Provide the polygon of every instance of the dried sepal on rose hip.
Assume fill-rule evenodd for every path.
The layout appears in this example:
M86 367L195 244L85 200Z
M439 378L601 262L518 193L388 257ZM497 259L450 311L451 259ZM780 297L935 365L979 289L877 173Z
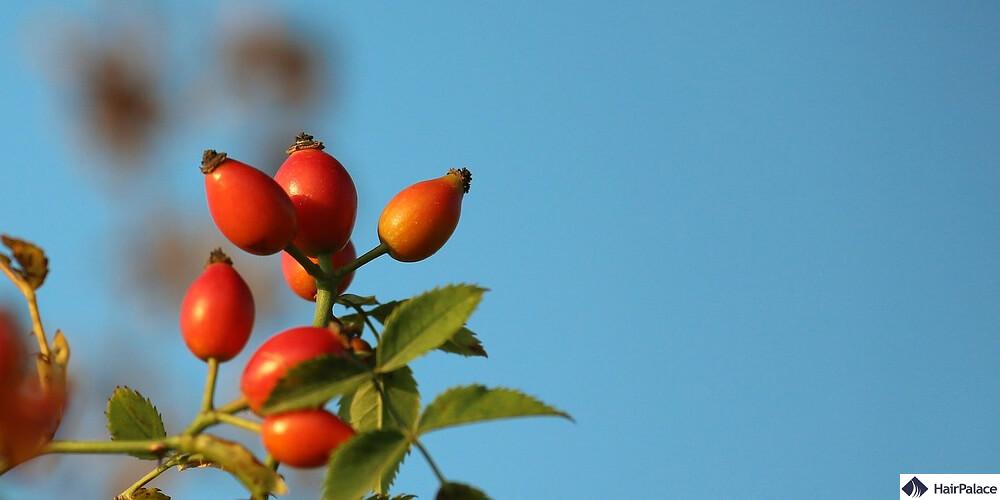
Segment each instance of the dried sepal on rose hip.
M214 358L221 362L230 360L241 352L250 337L255 317L255 307L251 289L233 266L232 261L220 248L212 252L203 272L188 288L180 308L180 327L184 341L193 354L203 360Z
M274 335L258 348L245 367L241 377L240 388L251 409L259 414L261 409L282 376L290 369L299 363L325 355L346 355L346 349L338 337L332 332L325 328L307 326L291 328Z
M332 318L326 327L338 340L346 352L352 350L351 340L359 336L363 329L363 323L343 323L340 319Z
M360 358L364 358L370 356L374 353L372 346L368 342L360 338L356 337L352 338L350 342L351 350L356 356Z
M254 167L228 157L225 153L205 150L201 169L204 174L207 199L210 212L216 225L226 238L242 250L255 255L268 255L276 253L286 247L294 238L297 228L296 214L291 201L283 189L269 176Z
M457 226L460 217L462 202L465 194L469 192L472 175L467 168L449 170L447 174L441 177L416 183L399 192L384 208L379 220L378 233L381 242L387 246L389 253L394 259L405 262L413 262L423 260L437 252L448 240Z
M297 137L295 143L287 149L288 157L275 174L275 179L291 199L298 220L298 228L293 244L309 256L340 251L348 242L355 223L358 202L355 184L347 171L337 159L325 152L323 143L303 132Z
M322 409L308 409L278 414L266 417L262 425L261 436L265 448L269 454L279 462L293 467L304 468L318 467L326 464L331 452L356 434L354 429L336 416Z

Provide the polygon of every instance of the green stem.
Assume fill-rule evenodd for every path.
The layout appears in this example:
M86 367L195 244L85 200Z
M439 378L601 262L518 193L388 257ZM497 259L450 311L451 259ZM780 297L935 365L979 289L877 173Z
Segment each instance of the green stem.
M316 282L317 287L316 304L313 322L313 326L318 327L327 327L329 320L329 316L331 312L335 298L335 285L330 285L330 281L323 279L317 279ZM329 275L332 268L331 258L329 254L322 254L317 257L324 276Z
M389 249L385 243L381 243L353 261L342 267L335 270L331 276L331 281L339 284L342 278L371 261L387 253Z
M33 290L26 297L28 302L30 315L33 326L33 333L35 334L39 347L39 352L44 358L48 358L49 354L49 349L47 339L43 325L37 302L37 297Z
M441 484L443 485L448 482L428 451L419 440L416 435L411 433L410 439L424 457ZM387 409L390 416L396 423L398 427L406 432L410 433L405 427L402 420L395 412L394 408L386 400L385 393L379 379L375 378L373 382L378 394L383 407Z
M290 244L283 249L291 256L312 276L317 279L324 279L326 276L320 267L315 263L304 253L299 249L293 245Z
M195 418L185 430L183 434L194 435L200 433L201 431L217 422L213 415L214 395L218 371L218 360L210 357L207 361L207 375L201 403L199 411Z
M268 454L265 458L264 465L270 468L275 471L279 468L280 464L272 455Z
M218 413L231 414L235 414L243 411L249 408L248 403L245 398L242 397L224 405L217 410Z
M223 413L214 412L212 415L217 422L221 422L253 432L257 433L261 433L261 425L255 422Z
M424 457L428 463L441 484L443 485L447 483L447 481L427 450L423 445L418 439L414 437L413 439L413 443L418 449Z
M213 424L213 420L209 414L200 412L183 432L184 435L196 435Z
M219 365L218 359L214 358L208 358L207 363L208 371L200 409L201 412L207 412L212 410L214 405L214 395Z
M181 458L176 456L167 460L163 463L152 470L126 489L116 498L124 500L130 499L134 493L167 470L181 462Z
M354 305L356 306L352 306L362 318L372 332L375 339L377 343L380 343L380 335L367 313L364 309L359 306Z
M135 440L113 441L52 441L42 449L42 454L111 454L144 453L159 455L176 445L177 438L167 438L159 440Z

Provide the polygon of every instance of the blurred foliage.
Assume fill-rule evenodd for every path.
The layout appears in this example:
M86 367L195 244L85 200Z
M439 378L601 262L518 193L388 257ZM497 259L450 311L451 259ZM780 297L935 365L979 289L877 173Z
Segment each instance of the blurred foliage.
M164 114L163 109L165 105L156 76L143 52L132 43L126 44L124 40L109 47L84 52L82 62L79 66L80 118L83 123L91 124L85 129L96 144L110 152L121 161L108 163L113 166L124 167L143 164L139 160L146 153L155 137L163 131Z
M280 165L288 142L317 115L317 106L330 107L333 86L328 74L336 48L300 22L281 10L255 13L252 8L243 8L237 17L221 5L184 20L184 30L171 23L162 5L100 2L83 12L37 10L36 26L26 28L30 59L54 85L48 86L56 109L64 111L66 128L55 128L53 140L63 144L80 144L99 155L96 161L86 161L85 168L94 169L101 182L80 182L81 188L107 193L110 185L116 194L102 197L113 217L106 236L95 235L95 240L113 242L111 248L92 248L93 255L110 250L117 286L108 291L140 310L142 315L173 316L184 291L201 269L210 250L225 241L208 219L196 221L180 209L185 203L173 189L148 189L184 170L163 156L162 150L198 128L207 115L254 117L234 122L219 119L217 133L234 126L252 150L244 156L260 159L255 165L271 174ZM176 367L128 359L95 367L74 397L82 413L70 425L80 425L91 417L102 417L100 406L85 402L100 401L109 382L126 380L140 387L149 387ZM277 265L269 260L248 258L236 262L253 291L258 312L261 317L279 314L283 303ZM134 466L105 467L108 462L78 457L102 471L87 479L103 475L109 498L135 477ZM164 337L178 335L173 328L140 328L126 324L92 325L89 327L125 332L130 344L143 341L135 335ZM125 356L129 350L118 342L100 341L111 357ZM145 210L135 211L135 200L116 193L142 191ZM318 490L320 478L317 474L295 473L298 478ZM38 465L14 471L13 477L27 477L39 473ZM60 478L70 481L85 479L69 469L60 471ZM196 172L197 158L192 158L190 172ZM51 467L52 460L36 460Z

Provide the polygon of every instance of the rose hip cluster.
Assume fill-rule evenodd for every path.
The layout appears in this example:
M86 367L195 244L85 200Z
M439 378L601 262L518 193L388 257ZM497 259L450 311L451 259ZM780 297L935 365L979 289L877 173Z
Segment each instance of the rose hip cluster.
M209 209L217 228L232 244L253 255L271 255L282 251L281 267L286 283L297 296L316 302L319 289L336 296L344 292L352 280L357 254L351 239L357 212L357 191L350 175L337 159L325 152L322 143L303 133L288 150L288 157L273 178L251 166L214 151L205 151L202 167ZM224 253L214 250L205 269L189 288L180 309L180 327L185 342L193 354L204 361L224 362L233 358L247 345L254 322L254 302L251 290ZM414 262L431 256L444 245L458 224L463 197L468 191L472 176L467 169L452 169L442 177L417 183L398 193L385 207L378 222L379 245L368 254L387 253L399 261ZM250 408L258 415L280 378L297 364L323 355L367 357L371 355L371 346L342 329L336 321L322 320L318 325L293 327L272 336L257 349L242 373L240 389ZM334 449L355 434L350 425L320 407L264 416L261 435L266 450L276 461L297 467L315 467L324 464ZM302 265L305 257L338 283L326 282Z

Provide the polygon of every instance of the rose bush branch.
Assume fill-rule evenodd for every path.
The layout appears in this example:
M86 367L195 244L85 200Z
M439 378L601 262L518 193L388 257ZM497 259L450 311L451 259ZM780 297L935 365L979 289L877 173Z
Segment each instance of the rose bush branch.
M0 268L8 279L16 286L26 300L32 324L32 331L36 339L41 357L47 361L50 356L50 349L39 308L36 291L43 284L48 272L48 260L41 248L29 242L4 235L0 239L6 247L10 249L13 255L13 260L4 254L0 254Z
M381 243L350 263L336 270L332 273L331 280L336 281L351 273L368 263L385 254L389 253L389 248L385 243Z
M115 499L118 500L130 500L137 490L143 487L150 482L158 477L169 469L182 463L184 459L180 456L176 456L166 460L127 488Z
M324 277L325 278L316 280L316 303L313 324L314 327L326 327L329 321L331 315L336 293L337 282L330 278L332 271L332 265L331 258L329 253L325 253L318 256L319 266Z
M241 397L216 408L215 399L221 364L234 358L247 346L257 315L252 292L228 255L216 249L185 294L180 307L180 334L191 353L206 364L206 379L197 412L181 433L168 436L161 415L152 402L131 388L117 387L108 401L106 413L111 441L52 441L50 432L33 451L48 454L126 454L159 463L122 492L120 499L165 498L164 493L144 487L171 467L216 466L238 479L256 500L285 493L288 489L276 471L280 463L295 468L326 467L323 500L356 500L372 492L386 499L404 457L416 447L440 482L437 498L486 498L473 487L449 481L422 441L424 434L452 426L503 418L545 415L569 418L567 414L515 390L474 385L453 388L441 394L421 410L420 393L409 363L433 351L484 358L487 354L476 334L464 326L487 289L472 285L446 285L405 300L381 303L373 296L343 295L358 269L384 254L402 263L424 260L442 248L457 227L465 194L469 192L472 177L468 169L450 169L444 176L415 183L397 193L384 207L377 226L378 245L358 257L351 239L357 211L357 191L347 170L310 135L300 133L274 177L214 149L204 151L201 167L209 210L217 228L235 247L257 256L280 254L282 273L290 289L301 298L316 302L311 326L293 326L273 335L257 347L239 377ZM45 362L65 367L69 347L60 332L48 343L34 294L48 270L41 250L22 241L3 239L15 259L0 254L0 266L25 294L32 312L33 326ZM228 425L259 435L267 455L262 462L244 446L204 432L216 425ZM339 320L332 315L337 302L357 311ZM0 464L7 464L4 439L6 428L0 426ZM236 415L247 409L262 418L260 422ZM374 337L375 347L361 338L366 325ZM340 407L336 415L325 408L334 400Z

